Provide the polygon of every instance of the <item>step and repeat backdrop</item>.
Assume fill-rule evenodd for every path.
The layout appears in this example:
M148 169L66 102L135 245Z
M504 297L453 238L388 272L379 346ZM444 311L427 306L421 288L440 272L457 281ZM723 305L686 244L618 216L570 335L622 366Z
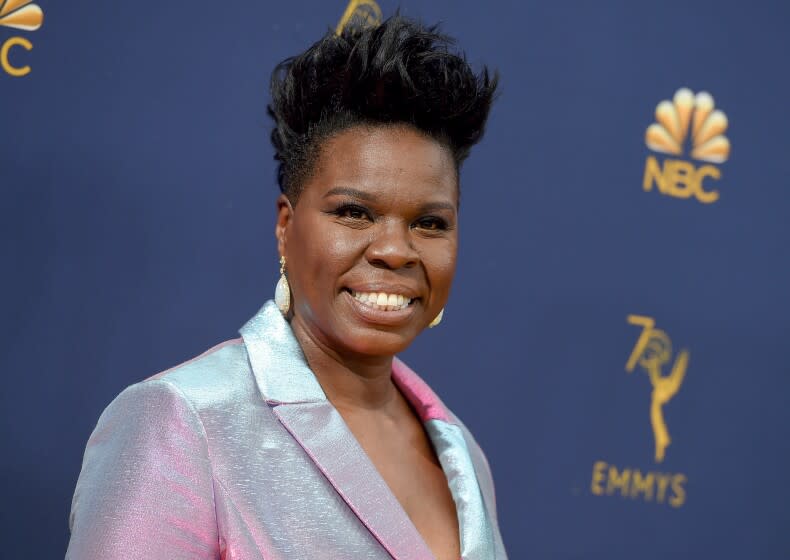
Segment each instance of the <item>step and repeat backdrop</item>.
M470 427L489 456L497 486L500 525L511 559L790 559L790 134L790 3L777 1L634 0L486 2L466 0L334 0L127 3L0 0L0 157L2 442L3 558L56 558L66 553L70 501L87 439L105 405L123 388L228 338L273 294L278 268L273 232L277 190L266 108L269 76L274 65L340 25L374 23L396 12L444 25L475 66L485 63L500 70L503 85L485 137L462 170L461 249L456 283L441 326L424 334L404 356Z

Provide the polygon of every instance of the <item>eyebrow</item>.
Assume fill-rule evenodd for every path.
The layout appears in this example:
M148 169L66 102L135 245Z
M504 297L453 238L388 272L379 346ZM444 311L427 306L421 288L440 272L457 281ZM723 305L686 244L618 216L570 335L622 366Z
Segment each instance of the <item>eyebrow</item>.
M349 187L338 186L331 189L325 193L324 198L326 198L337 195L343 195L352 197L369 202L376 202L379 198L375 195L365 191ZM420 207L420 212L425 212L439 210L448 210L453 212L457 211L456 205L446 202L437 201L435 202L429 202Z
M444 202L430 202L420 207L420 212L427 212L439 210L447 210L453 212L457 210L456 206L450 203Z
M377 197L365 191L348 187L334 187L327 192L324 196L324 198L336 195L344 195L372 202L376 201Z

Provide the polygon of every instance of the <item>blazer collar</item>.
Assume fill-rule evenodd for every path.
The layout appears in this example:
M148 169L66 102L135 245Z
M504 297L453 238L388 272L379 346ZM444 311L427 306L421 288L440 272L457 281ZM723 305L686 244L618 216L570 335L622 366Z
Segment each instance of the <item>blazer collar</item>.
M261 394L285 428L301 446L351 509L394 559L422 560L433 558L430 550L402 507L326 395L309 367L291 328L273 302L269 301L240 331L246 346L254 376ZM404 363L395 358L392 370L393 380L412 405L425 425L444 470L458 510L463 559L493 558L488 553L491 534L487 509L482 502L477 478L460 424L426 383Z
M326 396L308 365L300 347L289 325L274 302L270 300L266 302L259 312L239 330L245 343L256 382L263 397L267 403L274 405L284 403L316 402L327 401Z
M259 312L240 329L258 386L266 402L272 405L327 401L326 396L306 360L289 324L282 316L275 303L271 300L266 302ZM419 376L398 358L394 358L392 370L393 380L424 422L431 420L439 420L457 425L457 420L439 398Z

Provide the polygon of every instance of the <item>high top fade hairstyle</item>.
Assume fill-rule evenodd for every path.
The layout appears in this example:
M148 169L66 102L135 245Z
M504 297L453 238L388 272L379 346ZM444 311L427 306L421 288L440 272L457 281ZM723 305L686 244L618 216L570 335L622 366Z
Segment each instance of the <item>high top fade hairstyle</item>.
M274 121L271 138L278 164L278 181L280 189L295 206L306 181L314 171L322 143L344 130L357 126L410 125L448 148L453 156L457 172L473 146L481 139L499 78L485 67L476 75L462 53L452 52L453 39L439 32L438 26L428 27L396 14L375 28L352 28L344 30L340 36L331 31L304 52L281 62L273 71L271 83L271 101L267 111Z

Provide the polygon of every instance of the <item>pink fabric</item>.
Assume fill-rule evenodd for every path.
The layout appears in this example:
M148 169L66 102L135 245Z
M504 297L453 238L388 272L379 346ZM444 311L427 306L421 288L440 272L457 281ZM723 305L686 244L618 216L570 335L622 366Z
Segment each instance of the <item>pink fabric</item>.
M453 423L447 408L427 384L410 368L398 358L394 358L392 367L393 379L395 383L410 402L423 422L431 420L441 420L449 423Z

